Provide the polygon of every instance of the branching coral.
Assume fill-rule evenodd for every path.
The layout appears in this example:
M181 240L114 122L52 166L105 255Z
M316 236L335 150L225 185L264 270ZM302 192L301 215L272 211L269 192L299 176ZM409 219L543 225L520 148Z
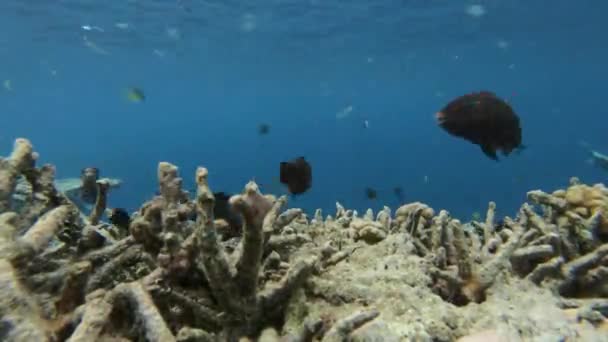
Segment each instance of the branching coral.
M0 278L6 293L0 309L9 340L23 338L80 341L116 336L134 339L139 336L151 341L187 340L197 335L233 342L244 336L256 337L267 326L281 327L285 307L292 292L301 286L323 260L311 255L292 261L286 251L282 257L272 249L279 244L274 236L288 230L287 226L303 213L298 209L282 210L286 203L286 197L263 196L255 183L250 182L243 193L230 199L231 204L244 218L244 233L233 253L228 253L218 236L213 215L214 197L208 185L206 168L199 168L196 173L197 195L193 202L183 190L177 167L165 162L158 164L159 196L144 204L134 216L129 228L129 234L112 234L107 224L100 222L107 200L108 183L101 180L96 181L95 204L89 216L80 215L77 207L53 188L53 168L47 165L40 169L35 168L36 155L27 139L18 139L10 159L1 161L2 187ZM37 198L26 202L18 214L10 211L15 184L22 175L30 182ZM39 213L31 226L23 228L23 213L32 213L35 206ZM277 258L281 267L273 267Z
M548 194L537 190L527 194L530 202L543 208L539 213L531 204L523 204L517 216L496 222L496 203L490 202L484 222L461 223L445 210L435 211L424 203L416 202L400 206L393 215L387 206L376 214L368 209L363 216L338 204L335 216L324 218L318 210L310 222L301 209L285 209L288 198L263 195L255 182L247 183L242 193L229 198L230 206L243 217L242 235L224 241L213 213L216 200L210 188L207 169L199 167L194 175L197 187L194 199L183 189L178 167L166 162L159 163L157 171L159 194L143 204L131 219L128 230L103 222L111 184L85 169L88 194L95 194L91 213L84 213L54 186L55 168L50 165L36 166L37 153L26 139L18 139L9 158L0 160L0 285L4 291L0 303L0 336L5 340L76 341L115 339L161 341L237 341L242 338L265 341L343 341L373 331L372 324L382 331L383 309L373 303L381 294L365 292L361 284L346 284L353 289L335 289L330 295L322 291L333 283L322 278L338 268L347 273L350 260L363 257L362 252L378 248L386 259L361 279L374 282L381 271L391 293L396 295L426 293L433 303L441 302L452 307L487 302L495 284L512 273L534 288L549 287L557 295L568 297L608 297L608 250L604 214L608 204L608 191L603 185L587 186L574 182L568 189ZM584 303L577 306L577 317L597 325L606 323L605 305ZM307 311L313 300L349 307L340 313ZM411 281L388 273L403 273L405 268L418 272ZM14 201L18 184L22 182L29 188ZM393 310L403 314L412 310L394 305ZM391 257L403 259L404 255L411 259L390 263ZM448 340L454 333L437 332ZM428 336L424 330L408 336ZM395 282L409 290L400 291Z
M605 217L608 206L608 191L602 183L591 186L580 184L577 178L573 178L569 187L565 190L559 190L551 194L536 190L528 193L528 199L542 208L542 215L537 214L530 205L523 207L535 230L528 236L530 254L535 256L532 264L525 268L523 272L529 279L539 284L546 278L561 295L579 297L608 297L608 239L606 234L608 225Z

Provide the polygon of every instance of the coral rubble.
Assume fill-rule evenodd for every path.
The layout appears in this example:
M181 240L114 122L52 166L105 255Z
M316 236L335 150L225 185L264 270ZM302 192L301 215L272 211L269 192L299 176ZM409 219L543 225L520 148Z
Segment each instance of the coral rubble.
M213 218L215 198L209 186L207 169L199 166L194 175L197 186L195 197L183 190L178 168L167 162L158 163L158 193L133 214L128 227L116 227L104 221L110 181L86 176L94 170L84 169L82 181L93 207L85 214L71 197L55 188L53 165L36 166L37 154L27 139L17 139L11 156L0 160L0 285L4 294L0 299L0 339L10 341L249 341L386 341L557 340L607 340L608 332L608 212L608 190L602 185L587 186L574 179L567 189L553 192L531 191L515 218L496 219L496 203L490 202L484 222L462 222L443 210L436 211L420 202L403 205L393 213L387 206L375 215L370 208L363 216L338 204L336 215L324 217L319 209L311 220L299 209L285 209L288 198L262 194L257 184L249 181L242 193L231 197L229 203L244 219L240 236L221 236L227 222ZM16 191L20 182L26 184L27 192Z

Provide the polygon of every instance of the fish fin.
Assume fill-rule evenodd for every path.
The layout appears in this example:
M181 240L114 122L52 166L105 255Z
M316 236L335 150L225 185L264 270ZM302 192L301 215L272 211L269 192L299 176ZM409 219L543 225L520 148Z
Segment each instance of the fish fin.
M482 144L481 146L480 144L483 153L488 157L493 160L498 161L499 160L495 150L491 147L492 146Z

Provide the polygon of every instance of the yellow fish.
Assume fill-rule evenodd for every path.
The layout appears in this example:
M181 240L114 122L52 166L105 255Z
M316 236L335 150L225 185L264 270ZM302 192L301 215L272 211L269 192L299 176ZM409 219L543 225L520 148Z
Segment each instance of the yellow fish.
M129 101L138 103L140 102L144 102L146 97L145 96L145 95L141 89L134 87L130 87L132 88L128 88L126 93L126 97Z

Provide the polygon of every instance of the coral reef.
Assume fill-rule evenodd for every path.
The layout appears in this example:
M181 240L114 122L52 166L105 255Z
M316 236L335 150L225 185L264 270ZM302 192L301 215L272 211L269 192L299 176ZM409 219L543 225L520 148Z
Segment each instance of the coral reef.
M93 204L88 213L56 185L53 165L36 166L37 154L27 139L17 139L11 156L0 160L0 285L4 292L0 302L0 340L15 341L362 341L589 340L608 341L608 219L608 189L601 185L587 186L572 178L569 188L551 193L532 191L514 218L496 219L496 204L491 201L484 221L461 222L444 210L436 211L421 202L405 204L393 212L386 206L376 215L369 209L362 216L337 204L336 215L324 217L319 209L310 220L300 209L286 209L287 198L263 194L255 182L246 183L243 192L228 199L231 207L243 217L242 235L222 237L227 222L213 218L215 198L208 182L208 170L199 166L194 176L198 188L194 197L184 190L178 168L167 162L158 163L158 194L133 213L128 227L118 227L103 221L112 182L97 177L94 169L84 169L80 194Z

